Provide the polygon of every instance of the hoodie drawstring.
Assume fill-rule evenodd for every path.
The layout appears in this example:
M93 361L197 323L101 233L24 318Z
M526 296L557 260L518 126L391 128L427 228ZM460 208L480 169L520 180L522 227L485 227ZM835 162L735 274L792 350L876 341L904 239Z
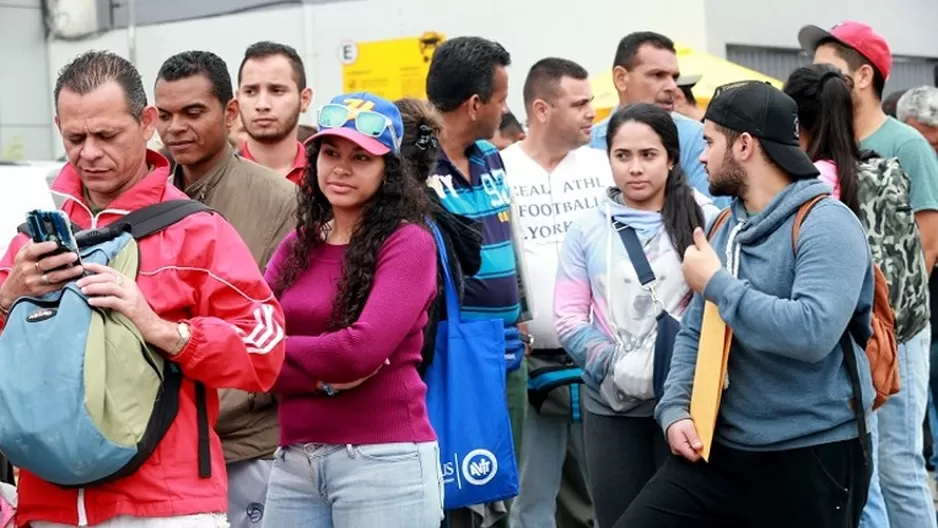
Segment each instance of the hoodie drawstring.
M738 278L740 259L741 246L736 241L738 235L745 222L737 222L730 231L725 249L726 268L731 273L733 277ZM723 389L726 390L729 386L729 372L727 368L724 380L724 385Z
M739 232L743 226L743 222L738 222L732 229L729 234L725 250L726 266L729 272L736 278L738 278L738 276L741 246L736 241Z

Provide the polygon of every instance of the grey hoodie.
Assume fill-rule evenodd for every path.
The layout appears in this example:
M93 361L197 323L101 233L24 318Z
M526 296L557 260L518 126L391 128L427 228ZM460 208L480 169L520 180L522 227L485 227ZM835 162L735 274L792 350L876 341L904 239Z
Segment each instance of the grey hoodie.
M714 234L711 243L725 265L708 283L703 295L696 295L683 318L683 327L676 340L670 374L655 415L664 430L674 422L688 417L704 301L704 297L716 304L724 321L734 332L728 367L729 385L723 395L714 440L731 448L756 451L783 450L857 438L858 429L851 403L853 394L839 341L850 322L858 335L853 338L864 343L869 338L873 295L872 260L863 227L848 208L832 197L817 204L804 221L797 243L797 259L792 250L792 230L798 207L816 196L830 192L830 187L815 179L797 181L783 190L759 214L748 216L740 199L733 201L731 218ZM865 408L868 416L874 396L865 352L855 345ZM728 259L738 262L736 274L726 268Z

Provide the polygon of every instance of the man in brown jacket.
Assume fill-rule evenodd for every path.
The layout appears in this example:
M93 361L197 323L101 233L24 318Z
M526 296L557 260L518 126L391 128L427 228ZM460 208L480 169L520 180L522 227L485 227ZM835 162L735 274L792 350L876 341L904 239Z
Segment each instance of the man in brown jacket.
M211 52L189 51L168 58L159 71L155 87L155 102L159 112L157 128L163 142L177 163L172 182L191 197L217 210L235 227L248 246L259 268L263 269L279 243L295 224L296 204L296 186L275 172L238 156L228 141L228 126L238 113L227 66L221 58ZM223 442L229 477L229 519L232 528L260 527L272 457L278 441L277 412L273 396L225 389L221 394L220 412L216 429Z

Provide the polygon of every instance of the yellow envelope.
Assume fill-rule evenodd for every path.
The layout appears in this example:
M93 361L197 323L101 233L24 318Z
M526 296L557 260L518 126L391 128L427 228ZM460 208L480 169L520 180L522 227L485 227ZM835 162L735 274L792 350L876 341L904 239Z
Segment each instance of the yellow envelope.
M732 341L732 330L728 328L719 314L717 306L708 300L705 305L701 328L690 409L690 413L703 446L700 454L708 462L713 441L714 432L726 376L730 345Z

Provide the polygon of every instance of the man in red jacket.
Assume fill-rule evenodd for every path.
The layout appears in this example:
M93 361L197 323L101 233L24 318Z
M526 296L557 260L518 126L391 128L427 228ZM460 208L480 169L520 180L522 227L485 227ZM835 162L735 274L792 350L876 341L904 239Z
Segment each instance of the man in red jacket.
M219 438L211 433L211 478L200 478L198 468L195 381L212 388L234 388L265 393L273 384L284 359L283 314L238 233L218 214L198 213L139 243L141 268L137 278L122 276L111 268L89 264L83 269L91 274L78 282L95 306L118 311L131 319L146 341L179 365L186 378L181 394L178 416L149 460L133 476L81 489L64 489L23 471L19 483L18 525L39 528L67 526L105 526L113 528L175 527L216 528L227 526L226 468ZM157 119L157 110L148 104L140 76L131 63L109 52L87 52L62 69L55 88L56 119L69 161L52 187L65 200L63 208L72 221L84 229L104 226L135 210L164 201L187 198L170 184L168 163L162 156L146 148ZM47 256L55 244L34 244L21 234L12 243L0 263L0 331L13 301L24 295L40 295L56 290L82 273L82 267L58 269L76 260L74 254ZM209 419L214 424L218 409L217 391L208 391Z

